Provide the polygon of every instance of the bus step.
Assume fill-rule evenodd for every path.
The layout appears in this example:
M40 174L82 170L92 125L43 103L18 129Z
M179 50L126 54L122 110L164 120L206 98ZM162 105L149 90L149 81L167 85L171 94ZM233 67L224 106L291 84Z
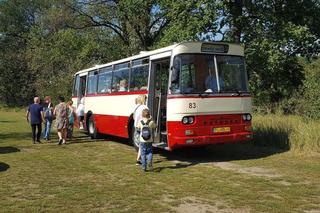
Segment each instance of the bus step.
M162 133L161 131L161 135L167 135L167 131L163 131Z
M167 143L163 142L159 142L161 143L154 143L153 145L158 148L166 148L167 147Z

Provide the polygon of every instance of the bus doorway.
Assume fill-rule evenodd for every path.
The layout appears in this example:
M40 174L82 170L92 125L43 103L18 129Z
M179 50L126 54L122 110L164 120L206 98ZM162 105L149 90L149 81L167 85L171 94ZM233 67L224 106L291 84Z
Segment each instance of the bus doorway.
M78 95L77 106L80 104L81 100L85 95L86 87L86 81L87 75L83 75L85 76L80 76L79 88L78 93L79 91Z
M159 146L163 147L163 148L167 146L167 140L166 117L166 108L167 100L168 82L170 62L170 58L161 58L163 59L151 61L151 68L150 85L148 97L148 105L152 116L158 127L155 132L155 139L154 137L155 146Z

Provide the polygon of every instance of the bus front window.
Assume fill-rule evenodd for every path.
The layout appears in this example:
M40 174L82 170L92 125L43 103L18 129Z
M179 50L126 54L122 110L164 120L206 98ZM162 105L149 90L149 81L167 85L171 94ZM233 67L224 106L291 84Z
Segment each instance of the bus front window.
M183 54L175 57L174 60L173 71L171 81L171 90L173 94L191 94L214 93L243 92L247 92L247 80L243 57L237 56L217 56L206 54Z

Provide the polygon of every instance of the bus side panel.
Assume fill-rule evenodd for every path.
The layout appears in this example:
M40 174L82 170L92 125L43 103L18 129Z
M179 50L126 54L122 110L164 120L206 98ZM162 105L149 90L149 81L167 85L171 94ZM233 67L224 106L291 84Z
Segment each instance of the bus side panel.
M128 138L128 129L127 124L128 126L128 121L129 117L125 116L104 115L95 114L94 113L94 117L96 124L97 129L99 133L107 134L116 136L121 137Z
M128 123L129 117L133 112L136 107L135 103L135 99L141 94L146 94L148 91L142 91L138 92L127 92L106 94L86 96L84 102L85 108L85 112L89 113L89 111L93 114L97 129L99 133L101 133L121 137L128 138Z

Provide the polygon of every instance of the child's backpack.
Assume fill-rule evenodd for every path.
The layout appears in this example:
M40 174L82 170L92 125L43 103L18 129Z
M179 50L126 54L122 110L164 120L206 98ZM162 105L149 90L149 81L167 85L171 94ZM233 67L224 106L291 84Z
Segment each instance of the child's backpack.
M149 120L145 123L142 119L141 121L142 126L143 124L141 131L141 137L145 140L149 140L151 137L151 130L149 126L149 122L150 124L151 120Z

